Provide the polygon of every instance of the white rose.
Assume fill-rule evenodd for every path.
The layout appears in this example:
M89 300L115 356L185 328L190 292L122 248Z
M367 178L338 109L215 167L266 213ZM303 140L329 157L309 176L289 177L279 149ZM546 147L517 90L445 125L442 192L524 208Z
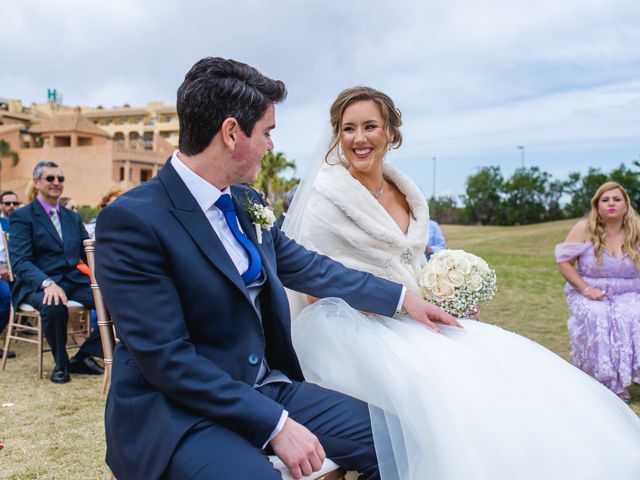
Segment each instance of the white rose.
M265 225L265 228L270 229L276 221L276 218L272 210L267 208L266 210L265 208L265 219L267 223L267 225Z
M459 287L463 284L465 280L465 276L463 272L457 269L454 269L449 271L447 275L448 279L454 287Z
M450 269L455 267L456 261L455 257L451 256L449 256L444 259L444 264Z
M436 296L444 299L453 298L455 291L455 287L448 281L444 279L440 279L435 287L434 286L433 292Z
M470 275L469 282L469 288L473 291L477 291L481 289L482 285L482 277L478 272L474 272Z
M464 257L460 257L456 262L455 268L461 271L465 275L470 273L472 268L472 264L471 260L467 257L466 256Z
M436 274L436 275L441 276L446 274L448 269L446 265L442 262L437 260L432 263L431 267L431 271Z
M430 271L423 275L422 280L422 285L426 288L430 290L436 285L437 281L437 276L434 272Z

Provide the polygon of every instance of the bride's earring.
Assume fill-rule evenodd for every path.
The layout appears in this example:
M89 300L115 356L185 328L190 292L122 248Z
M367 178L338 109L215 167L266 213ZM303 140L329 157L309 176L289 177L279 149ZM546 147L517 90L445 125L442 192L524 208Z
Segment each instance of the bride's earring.
M341 146L339 142L337 145L337 155L339 160L344 163L347 162L347 161Z

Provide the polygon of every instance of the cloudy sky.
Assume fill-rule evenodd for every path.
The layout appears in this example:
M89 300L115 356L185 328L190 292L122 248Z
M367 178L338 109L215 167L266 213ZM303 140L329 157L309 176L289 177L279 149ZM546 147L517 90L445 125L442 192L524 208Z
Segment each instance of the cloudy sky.
M432 0L361 1L325 0L318 2L295 0L174 1L118 0L2 0L0 36L0 96L20 99L25 103L46 101L47 87L63 92L65 105L113 107L127 103L137 107L156 100L174 104L176 90L189 67L203 56L220 56L243 61L288 84L289 98L277 110L276 149L296 160L301 170L315 158L319 141L327 131L329 105L341 89L358 84L373 86L391 95L403 113L405 143L389 159L414 177L427 196L433 194L435 162L435 194L463 194L466 178L482 166L499 165L507 177L520 165L537 166L562 179L569 171L585 171L590 165L607 170L640 158L640 4L637 0Z

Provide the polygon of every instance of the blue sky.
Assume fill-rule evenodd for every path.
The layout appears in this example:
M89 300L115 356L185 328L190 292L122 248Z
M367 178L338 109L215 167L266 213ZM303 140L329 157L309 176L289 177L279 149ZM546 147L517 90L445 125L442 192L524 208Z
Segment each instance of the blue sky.
M436 156L436 194L463 194L465 180L481 166L499 165L508 177L522 162L518 145L524 146L525 166L535 165L561 179L570 171L585 171L590 165L608 170L640 157L640 4L631 0L497 0L349 1L326 0L322 2L283 1L140 1L4 0L0 36L0 96L21 99L26 103L45 100L47 87L63 92L65 104L91 106L144 105L153 99L174 103L176 89L189 67L201 57L210 55L234 58L256 66L267 75L284 80L289 90L288 100L277 109L276 149L295 159L303 170L306 163L317 160L317 144L326 132L329 105L341 89L358 84L370 85L391 95L403 113L405 144L389 158L413 177L427 195L432 195L433 160Z

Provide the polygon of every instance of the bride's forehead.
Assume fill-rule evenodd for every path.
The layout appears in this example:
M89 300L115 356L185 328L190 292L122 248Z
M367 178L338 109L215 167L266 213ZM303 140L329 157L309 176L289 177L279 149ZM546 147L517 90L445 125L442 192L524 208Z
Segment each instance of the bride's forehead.
M342 117L342 123L346 123L353 120L372 119L378 120L382 118L381 110L378 104L372 100L359 100L347 106L344 111Z

